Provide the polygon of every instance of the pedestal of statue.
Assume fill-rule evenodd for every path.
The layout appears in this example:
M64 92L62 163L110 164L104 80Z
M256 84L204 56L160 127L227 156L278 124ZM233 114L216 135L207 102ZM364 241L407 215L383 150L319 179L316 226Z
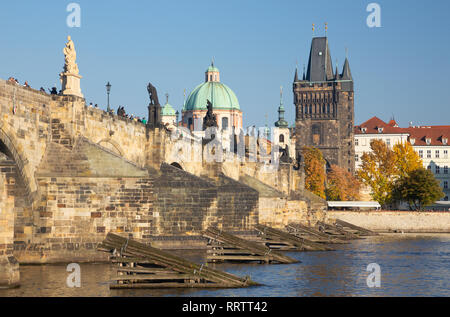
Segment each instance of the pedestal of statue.
M61 81L62 85L62 94L65 95L71 95L79 97L84 98L84 96L81 91L80 82L82 76L74 74L68 73L61 73L60 76Z

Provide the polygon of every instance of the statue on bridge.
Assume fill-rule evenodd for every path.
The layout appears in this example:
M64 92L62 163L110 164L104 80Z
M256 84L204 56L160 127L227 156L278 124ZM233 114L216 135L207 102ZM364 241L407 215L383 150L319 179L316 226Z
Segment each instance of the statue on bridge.
M62 95L70 95L77 96L82 98L84 97L81 91L80 84L80 79L83 77L79 75L79 69L76 60L77 56L74 43L69 35L68 40L63 50L65 61L63 71L60 75L62 86Z
M213 113L213 107L212 103L208 100L207 101L207 111L208 109L206 116L204 117L203 124L203 130L205 130L208 128L212 127L216 127L217 129L218 125L217 122L216 117Z
M76 56L77 58L74 42L72 41L70 36L68 36L68 41L63 51L65 58L64 73L69 73L74 75L78 75L79 71L78 66L76 62Z
M161 109L156 88L150 83L149 83L147 87L147 90L149 94L150 99L150 103L148 109L149 112L148 121L147 125L153 128L162 126L161 121Z

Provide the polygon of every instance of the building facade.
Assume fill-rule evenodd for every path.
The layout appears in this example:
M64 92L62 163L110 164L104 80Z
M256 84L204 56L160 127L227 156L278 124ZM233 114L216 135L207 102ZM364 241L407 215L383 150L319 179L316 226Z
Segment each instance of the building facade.
M342 73L333 72L332 60L327 38L323 37L313 38L311 48L307 73L303 75L302 81L298 77L298 70L296 70L293 87L296 116L296 127L295 131L297 158L301 157L301 148L313 146L321 150L327 163L328 167L334 164L354 173L354 161L355 155L353 130L354 124L354 85L348 59L345 60Z
M355 160L355 170L360 169L362 155L366 152L371 152L370 144L373 139L379 139L383 141L392 148L397 143L407 142L410 134L405 129L399 128L394 119L387 123L376 117L374 117L369 120L354 128Z
M450 148L449 142L450 126L411 126L407 128L399 128L394 119L387 123L376 117L375 117L354 128L355 141L355 168L359 170L361 163L361 157L366 152L370 152L370 142L374 139L379 139L383 141L392 148L396 143L409 142L422 159L424 168L430 170L438 181L445 195L442 201L449 201L450 193L450 158L449 154Z

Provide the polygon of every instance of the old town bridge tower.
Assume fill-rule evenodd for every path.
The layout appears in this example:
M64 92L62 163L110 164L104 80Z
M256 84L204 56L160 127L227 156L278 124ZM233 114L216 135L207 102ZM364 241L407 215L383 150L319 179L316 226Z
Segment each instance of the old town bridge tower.
M298 70L296 70L293 88L296 113L296 129L295 129L297 157L301 157L301 149L307 146L312 146L321 150L328 166L335 164L353 173L355 156L353 132L354 122L354 85L348 60L346 57L342 73L339 73L337 67L334 73L327 37L315 37L312 42L307 72L303 74L302 81L298 77Z

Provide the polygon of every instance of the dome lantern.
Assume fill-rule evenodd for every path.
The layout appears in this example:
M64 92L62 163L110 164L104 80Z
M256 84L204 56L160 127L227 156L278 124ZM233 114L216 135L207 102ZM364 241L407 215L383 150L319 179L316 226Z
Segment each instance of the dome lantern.
M220 82L220 71L214 65L214 58L211 63L211 67L210 65L205 73L205 82Z

